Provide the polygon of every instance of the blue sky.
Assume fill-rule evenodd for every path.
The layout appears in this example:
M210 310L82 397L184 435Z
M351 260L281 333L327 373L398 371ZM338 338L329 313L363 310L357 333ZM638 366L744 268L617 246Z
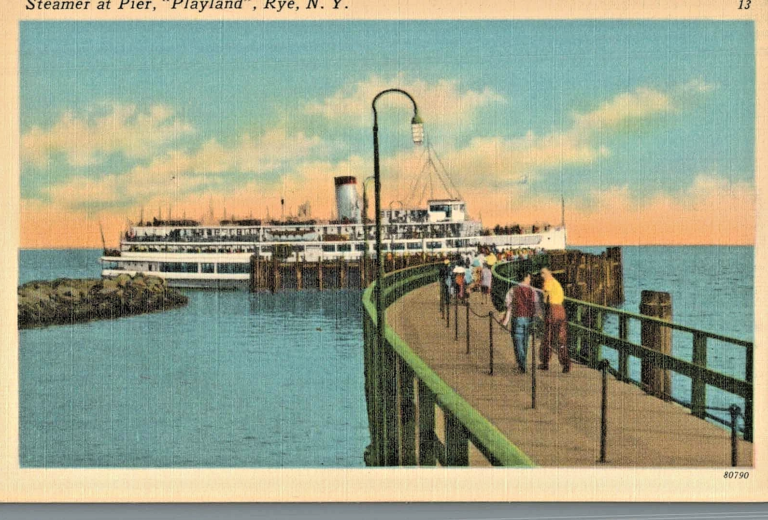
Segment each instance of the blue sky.
M22 22L21 31L22 198L32 210L52 205L70 214L135 211L140 204L160 205L173 194L175 203L192 209L201 196L237 199L248 185L262 197L275 197L289 178L298 199L323 179L320 169L364 177L371 174L370 94L378 87L397 86L412 90L421 106L429 138L461 188L483 201L483 188L509 194L500 204L513 208L522 199L545 203L563 191L570 204L585 209L603 194L620 191L635 205L665 197L687 197L704 181L748 191L754 187L754 105L755 69L753 24L740 22L575 21L571 22L498 21L355 21L351 22L72 22ZM394 97L380 105L384 166L401 199L414 169L408 134L409 107ZM168 182L176 172L186 180L180 188Z

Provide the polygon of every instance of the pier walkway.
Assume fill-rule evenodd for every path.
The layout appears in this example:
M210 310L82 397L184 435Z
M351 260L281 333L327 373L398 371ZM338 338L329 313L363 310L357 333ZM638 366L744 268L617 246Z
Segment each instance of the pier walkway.
M532 409L532 374L533 352L529 350L527 374L517 374L510 334L494 321L492 326L489 311L501 320L491 303L481 303L480 293L471 296L469 320L469 353L467 353L467 309L463 306L451 306L449 327L441 316L438 285L433 283L404 293L388 307L385 322L442 381L496 428L537 466L600 466L602 372L579 364L574 364L570 373L562 374L556 355L552 357L549 371L536 371L536 408ZM631 467L727 467L731 465L732 449L730 430L698 418L683 406L649 395L636 385L620 382L610 373L607 378L607 425L605 465ZM753 444L739 438L737 444L738 466L752 466ZM470 447L467 462L471 465L488 465L487 457ZM446 430L438 416L435 436ZM493 355L489 345L489 327L493 327ZM493 356L493 375L489 374Z

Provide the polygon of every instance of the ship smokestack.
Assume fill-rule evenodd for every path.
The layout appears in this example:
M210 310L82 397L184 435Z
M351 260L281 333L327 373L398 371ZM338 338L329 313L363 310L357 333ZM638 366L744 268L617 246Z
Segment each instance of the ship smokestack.
M360 222L361 215L356 187L356 178L352 176L340 176L334 178L338 220L342 220L346 219L352 222Z

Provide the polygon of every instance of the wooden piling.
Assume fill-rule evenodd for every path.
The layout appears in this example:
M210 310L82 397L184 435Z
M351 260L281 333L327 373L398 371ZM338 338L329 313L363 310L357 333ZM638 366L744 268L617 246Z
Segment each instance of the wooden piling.
M303 289L303 263L304 265L303 259L301 262L297 261L296 264L296 286L299 290Z
M338 264L339 276L339 288L343 289L347 288L347 272L348 264L344 259L340 259Z
M670 293L645 290L641 292L640 314L660 318L666 321L672 321L672 302ZM650 361L642 360L641 367L641 380L647 392L658 397L663 397L671 394L671 378L668 370L654 368ZM643 321L641 329L641 344L645 347L670 355L672 350L672 330L657 323Z
M257 275L258 255L253 254L250 258L250 267L249 290L251 292L256 292L258 288Z

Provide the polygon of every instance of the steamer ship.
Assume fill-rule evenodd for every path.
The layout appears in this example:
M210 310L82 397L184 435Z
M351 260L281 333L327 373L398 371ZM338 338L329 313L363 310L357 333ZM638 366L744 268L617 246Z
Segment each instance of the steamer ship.
M375 259L375 225L366 216L367 199L358 197L357 178L351 176L334 177L337 215L333 220L320 221L309 218L308 205L303 205L298 216L277 220L225 218L216 225L205 225L193 220L154 219L133 225L122 235L119 249L106 249L100 259L103 277L114 277L123 274L145 273L165 278L170 286L193 288L228 288L247 287L250 278L251 256L256 255L265 262L276 258L283 262L359 261L366 255ZM469 217L466 204L447 178L441 177L448 197L428 199L424 206L406 208L404 204L381 211L382 229L382 255L448 255L476 251L480 245L500 250L524 248L528 249L561 250L566 248L566 230L564 224L521 227L517 225L490 229L483 228L482 222ZM434 173L440 174L430 157Z

